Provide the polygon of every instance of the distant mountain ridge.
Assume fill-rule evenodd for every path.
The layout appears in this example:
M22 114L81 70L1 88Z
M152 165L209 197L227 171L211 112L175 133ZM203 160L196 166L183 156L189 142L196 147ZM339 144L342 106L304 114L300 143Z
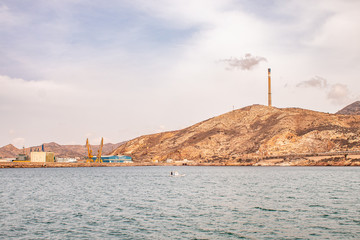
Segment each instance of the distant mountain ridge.
M54 152L56 157L72 157L70 158L78 157L82 157L87 156L87 150L85 145L61 145L54 142L49 143L44 144L45 151ZM35 150L40 149L41 151L41 145L23 149L19 149L12 145L13 144L9 144L0 148L0 157L5 158L12 158L19 154L24 153L29 154L31 148L35 152ZM125 142L121 142L116 144L108 143L104 144L103 149L103 155L108 154ZM91 145L92 150L94 155L96 155L100 145Z
M337 112L336 113L336 114L351 115L360 115L360 101L357 101L345 107Z

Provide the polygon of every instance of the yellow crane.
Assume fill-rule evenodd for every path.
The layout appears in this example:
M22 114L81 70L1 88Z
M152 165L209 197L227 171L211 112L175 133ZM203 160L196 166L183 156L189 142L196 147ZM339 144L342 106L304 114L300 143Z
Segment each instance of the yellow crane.
M102 151L103 145L103 137L101 140L101 144L100 144L98 152L96 161L95 162L103 163L101 162L103 162L101 158Z
M86 142L86 146L88 151L88 159L86 161L87 163L94 162L93 159L92 151L88 140L87 138Z

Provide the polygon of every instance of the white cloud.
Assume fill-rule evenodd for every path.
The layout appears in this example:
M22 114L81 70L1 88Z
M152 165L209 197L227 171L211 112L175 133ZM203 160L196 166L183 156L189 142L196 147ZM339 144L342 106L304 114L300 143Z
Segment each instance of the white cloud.
M320 90L327 94L326 95L326 100L330 100L331 104L337 105L341 105L348 104L355 100L352 93L349 89L347 85L338 83L332 84L330 82L329 84L327 80L321 77L316 76L309 80L303 81L302 81L295 86L298 88L312 88Z
M297 84L296 87L313 87L322 89L323 88L327 88L328 86L327 80L321 77L317 76L316 76L312 78L313 79L303 81Z
M247 53L244 58L239 58L241 59L235 58L233 58L220 60L220 62L224 62L228 65L226 69L229 70L237 69L244 70L250 70L252 69L262 61L267 61L266 58L258 56L252 56L251 54Z

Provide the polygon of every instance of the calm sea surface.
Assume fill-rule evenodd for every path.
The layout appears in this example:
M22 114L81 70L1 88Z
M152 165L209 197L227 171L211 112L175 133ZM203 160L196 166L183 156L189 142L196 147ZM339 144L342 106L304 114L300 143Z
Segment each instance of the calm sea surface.
M352 167L189 167L182 167L53 168L43 169L0 169L0 239L360 239L360 168ZM177 171L186 176L170 177L170 171Z

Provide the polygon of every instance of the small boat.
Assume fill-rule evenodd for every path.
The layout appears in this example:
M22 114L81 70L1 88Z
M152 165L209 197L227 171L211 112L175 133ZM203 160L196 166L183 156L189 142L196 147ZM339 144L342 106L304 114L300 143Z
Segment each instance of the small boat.
M177 177L185 176L185 174L180 174L176 171L171 171L170 176Z

